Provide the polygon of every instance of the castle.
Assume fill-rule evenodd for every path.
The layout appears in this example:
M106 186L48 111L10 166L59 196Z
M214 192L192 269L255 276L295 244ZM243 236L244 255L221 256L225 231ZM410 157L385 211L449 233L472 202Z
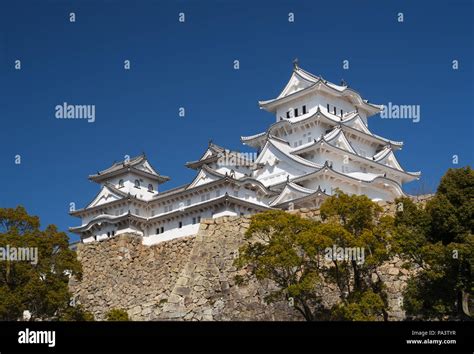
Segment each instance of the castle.
M149 245L197 233L201 219L245 215L274 208L283 209L319 207L322 201L338 189L349 194L363 194L375 201L389 201L405 195L401 185L419 178L421 172L407 172L399 165L394 152L402 148L403 143L386 139L371 132L368 127L368 119L382 111L383 106L370 103L345 84L337 85L304 70L295 62L290 80L277 98L259 102L260 108L274 114L277 120L264 132L241 138L242 143L257 150L256 158L210 143L206 150L198 160L186 163L187 167L197 171L192 183L161 192L157 187L170 179L153 168L144 155L122 161L88 178L101 185L101 190L85 208L73 211L71 215L81 218L81 225L69 230L80 235L82 242L100 241L124 233L142 236L144 244Z

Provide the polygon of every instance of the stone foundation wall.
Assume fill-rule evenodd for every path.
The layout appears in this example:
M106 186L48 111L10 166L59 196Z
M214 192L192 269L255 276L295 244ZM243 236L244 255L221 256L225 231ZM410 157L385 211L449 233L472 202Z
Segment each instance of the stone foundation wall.
M96 243L80 244L77 250L78 258L81 262L83 267L83 274L82 281L71 279L70 286L77 303L83 304L85 308L92 312L97 320L102 320L109 309L118 308L126 309L133 320L151 320L156 319L160 312L164 302L168 299L182 269L187 261L194 242L194 237L189 237L168 241L151 247L142 245L141 238L134 235L121 235L114 238Z
M271 284L261 284L256 281L251 281L245 285L236 285L234 279L237 274L244 274L245 270L237 272L233 264L239 248L244 243L244 234L250 224L250 217L224 217L216 219L203 220L188 261L181 273L168 301L164 306L160 318L165 319L200 320L301 320L300 316L284 302L268 305L264 302L264 298L267 294Z
M244 234L250 223L250 217L224 217L215 219L203 220L197 235L165 242L152 246L143 246L139 237L124 235L97 243L81 244L78 248L78 257L83 266L83 278L80 282L73 279L71 283L71 289L78 303L83 304L99 320L104 319L106 312L114 308L124 308L134 320L302 320L301 316L285 302L268 305L263 301L272 285L268 283L261 284L254 280L244 286L235 284L235 276L246 270L237 271L233 265L238 249L244 242ZM405 315L402 309L402 293L409 275L408 271L401 267L402 262L396 258L379 267L378 272L387 287L390 320L403 320ZM339 300L334 284L319 290L324 296L324 304L329 307ZM319 219L319 209L301 209L293 212L309 218ZM393 214L395 208L394 203L382 203L385 213Z

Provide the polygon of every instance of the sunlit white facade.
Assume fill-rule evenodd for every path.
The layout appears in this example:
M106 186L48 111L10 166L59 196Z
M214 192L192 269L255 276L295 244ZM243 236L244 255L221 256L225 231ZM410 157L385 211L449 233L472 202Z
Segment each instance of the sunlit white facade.
M101 185L100 193L84 208L70 213L82 219L81 226L69 229L80 235L83 242L98 241L124 233L131 233L143 237L143 243L150 244L197 233L201 219L249 214L273 208L283 209L305 207L318 207L324 198L334 193L337 188L349 194L363 194L376 201L394 199L403 195L402 184L419 178L420 172L406 172L400 165L394 154L404 143L387 139L372 133L367 126L370 117L380 112L383 107L364 100L357 92L345 85L336 85L309 73L295 64L290 80L277 98L259 102L260 108L275 114L275 121L266 132L240 138L242 143L256 149L256 157L229 150L211 143L199 160L187 163L187 167L197 170L193 182L180 187L161 192L157 187L169 179L159 174L143 155L115 164L108 168L88 178Z

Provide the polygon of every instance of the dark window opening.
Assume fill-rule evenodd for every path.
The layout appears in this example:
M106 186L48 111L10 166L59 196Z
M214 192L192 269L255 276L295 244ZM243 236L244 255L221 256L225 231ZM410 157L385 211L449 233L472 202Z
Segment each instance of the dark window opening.
M183 225L181 221L179 222L179 226L177 227L182 228Z
M148 185L148 190L149 192L153 192L153 185L151 184Z
M137 178L134 183L134 184L136 188L140 188L140 182Z
M343 115L343 110L341 108L340 113L341 118Z
M160 232L163 233L164 231L164 227L161 227Z
M329 104L327 104L327 110L329 113L330 109Z
M110 237L110 232L107 232L107 237Z
M200 224L201 220L201 216L198 216L197 219L197 220Z
M290 111L287 111L286 113L286 117L289 118L290 118Z
M115 236L115 231L112 231L112 236Z
M335 116L337 113L336 112L336 108L335 106L333 110Z
M192 219L192 224L196 224L196 219L194 216Z
M306 114L307 113L306 106L307 105L303 105L302 110L303 110L303 114Z
M298 117L298 109L296 109L298 108L294 109L295 117Z

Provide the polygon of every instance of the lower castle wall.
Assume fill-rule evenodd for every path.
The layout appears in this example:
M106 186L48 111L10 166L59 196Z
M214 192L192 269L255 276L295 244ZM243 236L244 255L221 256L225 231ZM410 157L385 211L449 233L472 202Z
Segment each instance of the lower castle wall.
M234 277L246 270L237 271L232 264L239 248L244 243L244 234L250 223L250 216L234 217L225 216L221 218L202 220L197 235L164 242L150 246L142 245L142 239L136 236L121 235L102 242L78 245L78 257L83 266L83 281L71 280L70 288L76 298L76 302L84 305L86 309L94 313L96 319L102 320L109 309L118 308L126 309L132 320L302 320L301 316L285 302L267 305L263 300L271 284L251 280L247 285L236 285ZM378 271L387 287L390 320L402 320L405 316L402 306L402 293L410 272L401 267L401 262L397 257L380 267ZM322 290L325 305L330 306L338 301L336 289L328 286ZM319 209L301 209L293 212L311 218L319 218ZM393 213L395 208L394 203L381 203L386 213Z

